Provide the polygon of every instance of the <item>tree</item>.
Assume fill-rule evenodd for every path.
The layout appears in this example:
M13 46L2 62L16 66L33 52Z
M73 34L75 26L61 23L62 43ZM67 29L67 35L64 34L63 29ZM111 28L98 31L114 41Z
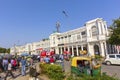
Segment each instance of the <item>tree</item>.
M7 50L6 48L6 53L10 53L10 48L8 48Z
M5 48L0 47L0 53L10 53L10 48L7 49Z
M113 23L110 28L112 29L112 34L110 36L109 40L108 40L110 44L115 45L120 45L120 18L113 20Z

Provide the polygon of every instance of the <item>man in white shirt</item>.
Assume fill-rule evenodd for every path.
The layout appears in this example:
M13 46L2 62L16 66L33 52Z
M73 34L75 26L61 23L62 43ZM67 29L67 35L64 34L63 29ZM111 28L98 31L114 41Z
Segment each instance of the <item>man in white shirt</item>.
M6 74L5 79L6 80L7 77L9 73L10 73L13 78L15 78L12 72L12 65L10 60L8 60L8 70Z

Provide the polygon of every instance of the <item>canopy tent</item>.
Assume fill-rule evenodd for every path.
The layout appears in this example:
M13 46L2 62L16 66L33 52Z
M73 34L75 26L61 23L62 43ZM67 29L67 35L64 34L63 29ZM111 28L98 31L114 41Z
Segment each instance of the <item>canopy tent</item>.
M40 55L41 56L45 57L46 55L46 51L42 51Z
M29 56L29 54L27 53L22 53L21 56Z
M43 50L43 48L37 48L39 49L35 49L38 50Z
M53 52L52 50L50 53L51 56L55 54L54 50Z
M11 58L13 56L10 54L5 54L6 59L7 58Z

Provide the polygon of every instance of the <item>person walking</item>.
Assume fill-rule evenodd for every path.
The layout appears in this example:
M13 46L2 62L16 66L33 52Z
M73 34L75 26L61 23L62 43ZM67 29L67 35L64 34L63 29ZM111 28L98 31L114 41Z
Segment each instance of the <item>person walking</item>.
M22 76L25 76L26 72L26 61L24 57L22 57L21 64L21 72Z
M64 56L65 55L61 54L59 56L60 63L62 67L62 71L64 72L65 71L64 66Z
M17 61L14 57L13 62L13 67L14 71L16 71L17 63Z
M9 59L5 58L3 60L3 66L5 73L7 71L8 65L8 60Z
M22 57L18 56L17 61L17 68L20 68L20 64L21 58Z
M15 78L12 72L12 65L10 60L8 60L8 67L7 72L5 78L5 80L6 80L7 77L10 73L12 77Z
M47 55L44 59L45 63L49 63L50 61L50 59Z
M1 73L4 69L3 68L2 62L2 59L0 59L0 71Z
M30 58L30 63L31 67L33 64L33 60L34 59Z

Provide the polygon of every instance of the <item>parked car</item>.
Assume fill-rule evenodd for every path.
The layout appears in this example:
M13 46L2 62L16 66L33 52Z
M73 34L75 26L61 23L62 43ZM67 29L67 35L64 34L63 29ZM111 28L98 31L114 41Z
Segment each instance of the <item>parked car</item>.
M107 65L116 64L116 65L120 65L120 54L108 54L106 57L105 61L103 62Z

